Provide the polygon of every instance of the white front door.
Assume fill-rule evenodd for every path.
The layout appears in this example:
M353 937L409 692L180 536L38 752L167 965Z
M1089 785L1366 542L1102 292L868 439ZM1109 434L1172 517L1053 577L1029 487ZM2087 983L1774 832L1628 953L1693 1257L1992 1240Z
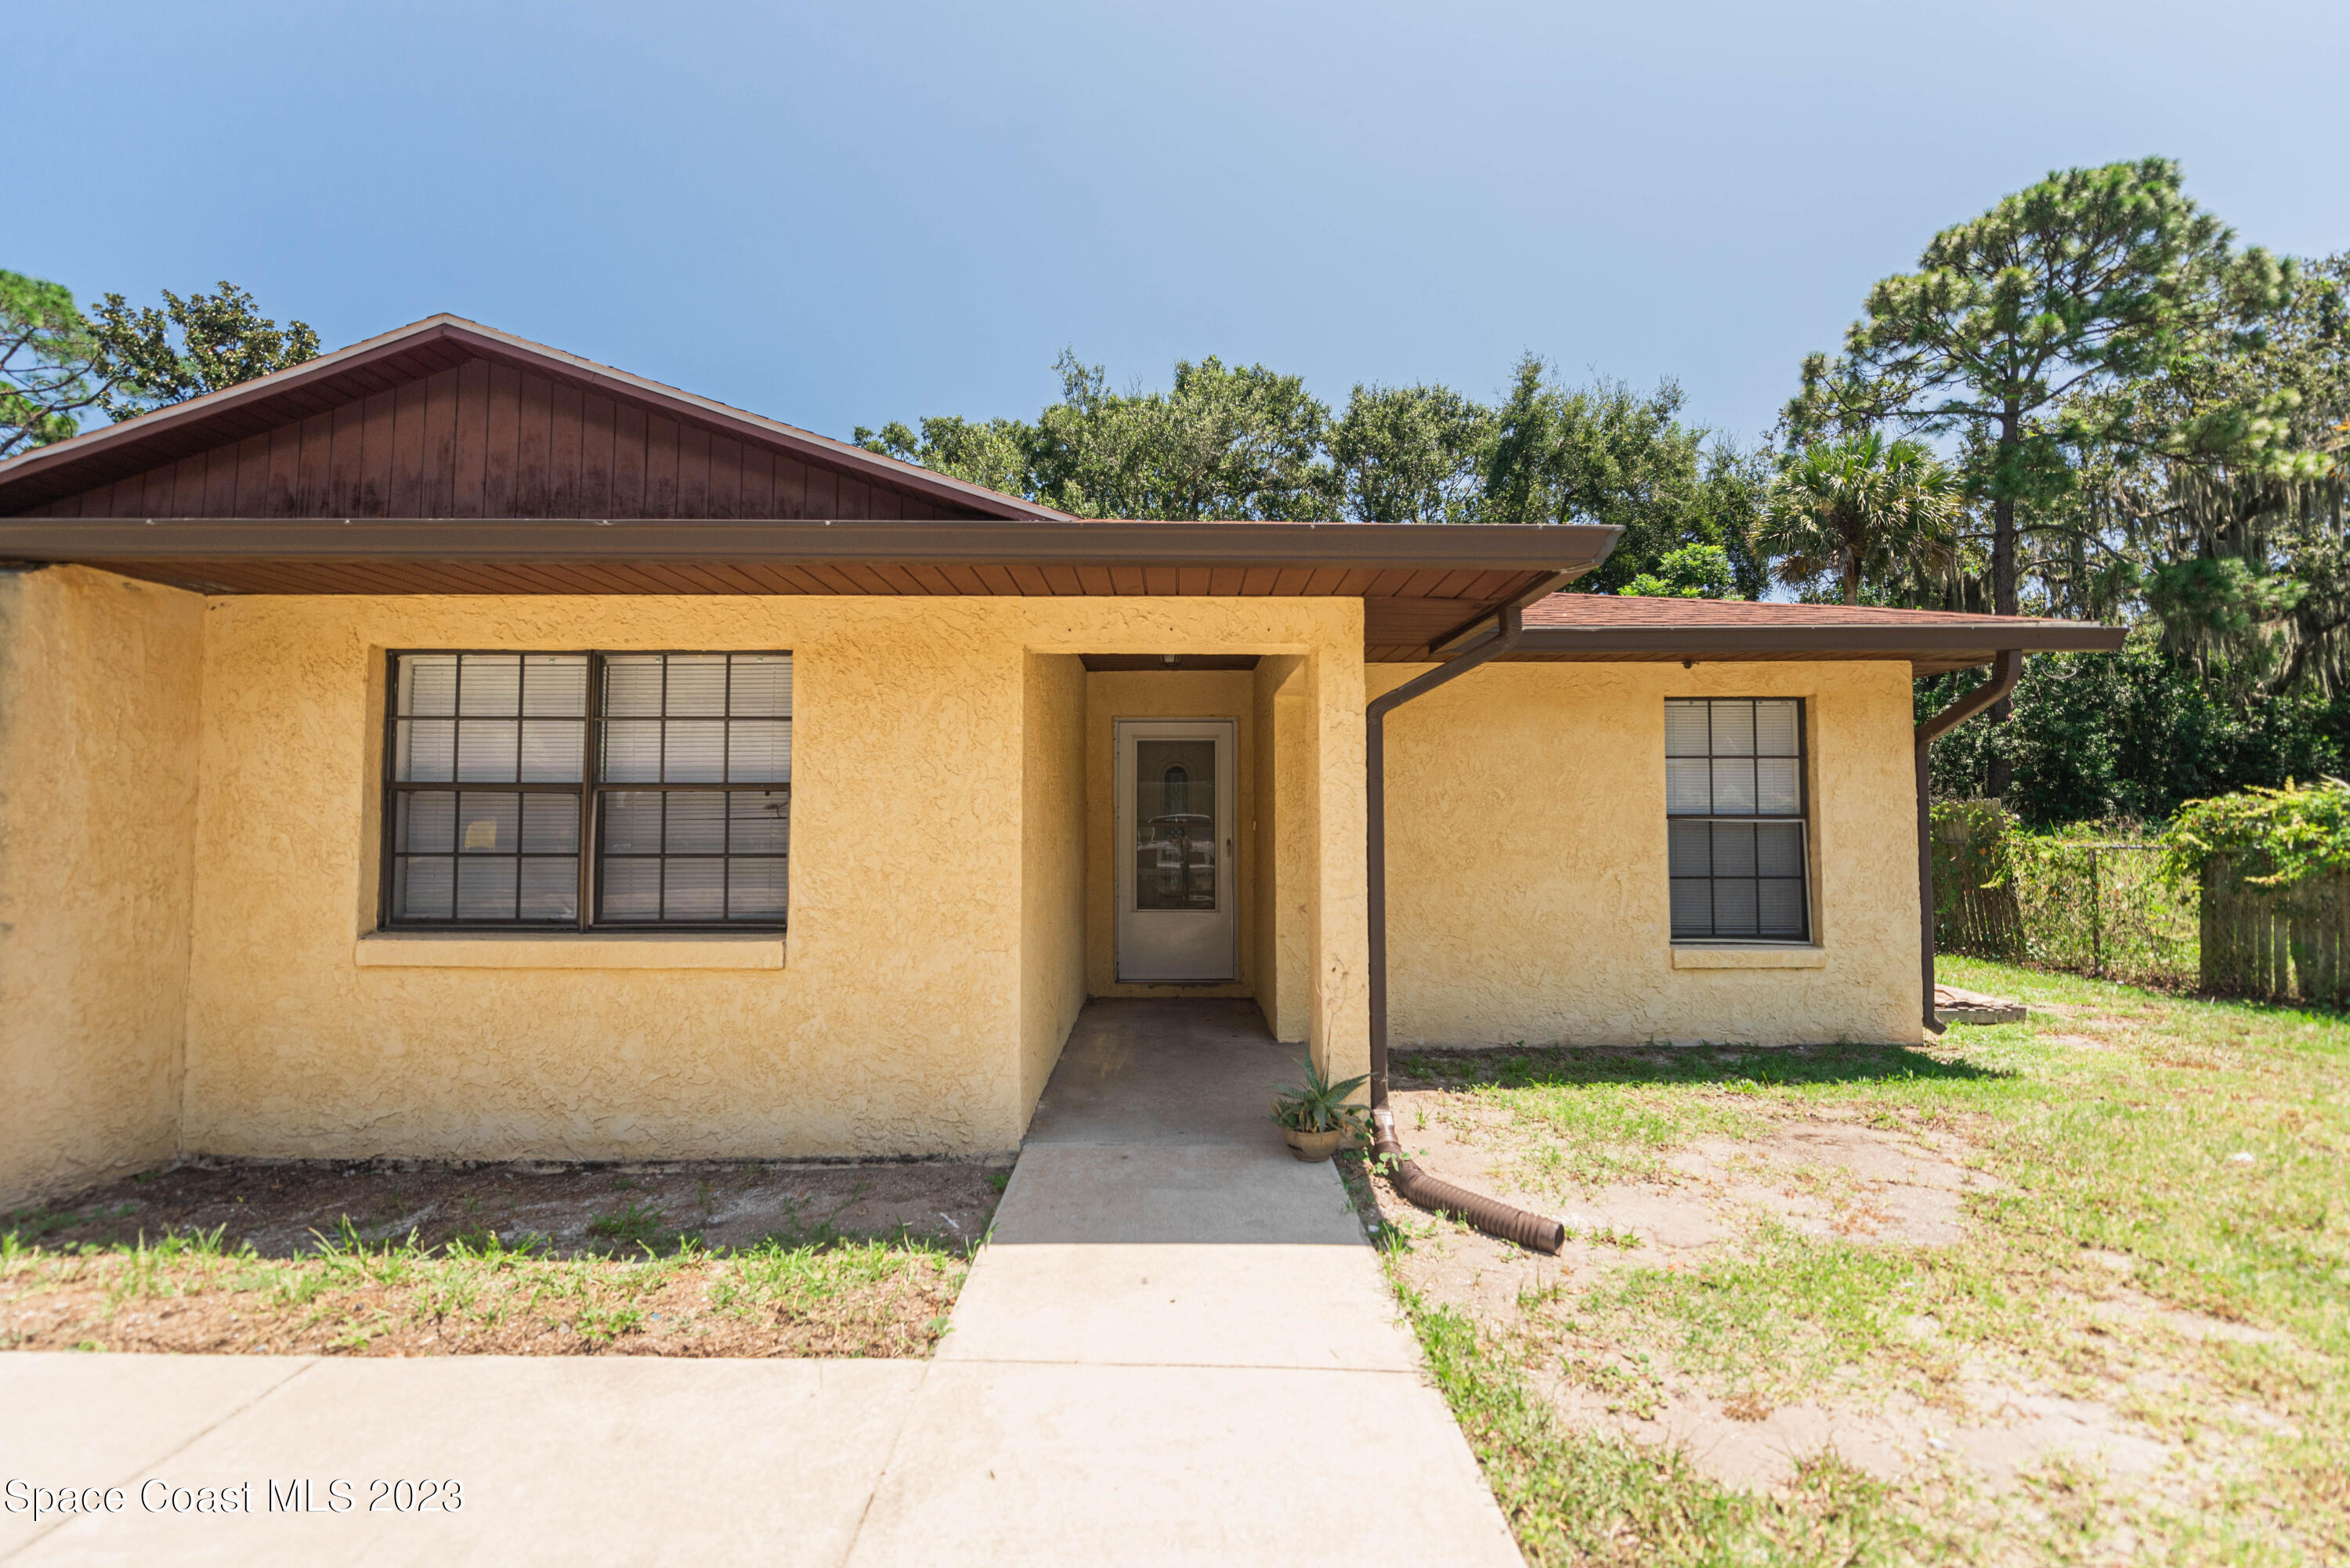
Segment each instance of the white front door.
M1215 981L1237 979L1237 908L1234 843L1234 763L1236 727L1234 721L1122 720L1116 722L1117 972L1119 981Z

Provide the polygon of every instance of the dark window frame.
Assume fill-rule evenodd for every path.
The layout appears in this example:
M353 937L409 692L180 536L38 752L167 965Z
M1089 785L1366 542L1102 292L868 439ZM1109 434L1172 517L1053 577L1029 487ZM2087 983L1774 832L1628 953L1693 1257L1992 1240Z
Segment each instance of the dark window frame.
M1704 812L1673 811L1668 784L1666 819L1669 836L1672 824L1696 822L1738 824L1794 823L1798 828L1803 929L1799 935L1683 935L1671 931L1669 899L1672 876L1668 847L1669 940L1675 945L1706 946L1807 947L1816 943L1815 881L1812 850L1808 699L1799 697L1749 695L1667 697L1665 702L1702 702L1708 704L1709 730L1708 758L1711 760L1711 704L1721 702L1793 702L1795 710L1795 749L1797 806L1793 813L1721 813L1710 808ZM1725 879L1710 874L1705 879L1711 886ZM1671 757L1669 744L1664 757Z
M785 915L781 920L609 920L598 919L605 794L615 793L783 794L788 825L791 781L751 783L609 782L602 778L607 659L610 657L751 655L796 659L791 649L626 649L426 647L387 649L381 742L378 930L562 935L649 934L785 934L789 927L789 848L785 851ZM473 792L505 794L566 794L579 797L578 863L576 918L563 920L426 919L395 917L393 910L400 794L467 793L469 781L402 781L396 778L400 711L399 670L402 657L440 656L584 656L588 661L581 777L574 781L469 782ZM666 860L666 850L659 855L625 857ZM662 722L667 722L665 667Z

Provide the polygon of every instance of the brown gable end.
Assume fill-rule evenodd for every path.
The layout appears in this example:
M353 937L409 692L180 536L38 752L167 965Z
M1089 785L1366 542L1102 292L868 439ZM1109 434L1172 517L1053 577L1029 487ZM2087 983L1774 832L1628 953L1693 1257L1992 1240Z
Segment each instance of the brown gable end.
M576 381L478 356L452 354L442 369L380 367L389 384L245 434L23 509L21 515L100 517L292 517L955 518L983 514L801 455L775 450Z

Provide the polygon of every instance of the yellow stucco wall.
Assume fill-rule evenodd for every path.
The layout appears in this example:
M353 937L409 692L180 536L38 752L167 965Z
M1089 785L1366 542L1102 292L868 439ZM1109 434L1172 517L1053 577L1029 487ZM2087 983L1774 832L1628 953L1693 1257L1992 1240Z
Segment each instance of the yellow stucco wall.
M81 568L0 572L0 1210L169 1158L176 1142L189 940L203 603L196 596Z
M1086 997L1086 675L1077 655L1029 653L1025 657L1024 707L1024 803L1022 815L1023 990L1020 1098L1031 1109L1042 1091Z
M1308 875L1314 861L1308 804L1313 763L1306 746L1305 661L1295 655L1262 659L1252 677L1255 751L1262 762L1255 771L1253 799L1257 837L1254 909L1255 995L1269 1028L1282 1042L1305 1042L1311 1029L1308 943Z
M1018 1141L1070 1000L1067 836L1027 831L1026 815L1070 808L1070 778L1038 774L1038 758L1066 768L1073 654L1215 651L1298 655L1337 708L1307 708L1315 759L1360 742L1360 605L1345 600L255 597L211 601L206 623L184 1147L227 1154L607 1157L990 1152ZM399 963L360 962L374 874L383 653L400 647L793 649L796 657L791 927L781 965L711 942L676 942L676 970L554 962L544 941L515 943L512 963L444 965L428 944L393 937ZM1318 913L1317 971L1360 973L1360 898ZM1342 1051L1360 1015L1324 974L1315 1018Z
M1406 706L1387 720L1392 1041L1397 1044L1618 1043L1711 1040L1764 1044L1918 1038L1918 924L1909 672L1906 664L1521 664L1491 665ZM1676 968L1669 932L1664 787L1663 701L1681 696L1797 696L1807 701L1816 954L1772 954L1807 967ZM1374 694L1389 690L1426 666L1374 666L1366 673Z
M210 599L69 568L0 576L0 1090L11 1110L0 1153L0 1201L53 1192L172 1152L469 1158L981 1153L1015 1145L1084 995L1110 991L1110 720L1162 714L1238 720L1243 981L1274 1028L1343 1075L1366 1064L1361 704L1418 669L1360 664L1360 606L1349 600L358 597ZM1496 665L1437 691L1388 722L1394 1026L1397 1042L1915 1039L1916 924L1908 670L1902 665ZM797 657L790 938L372 938L385 650L449 646L530 649L791 649ZM1661 703L1692 695L1798 695L1808 701L1817 950L1787 967L1678 967L1667 927ZM1256 653L1254 673L1085 674L1078 653Z
M1367 919L1366 869L1365 732L1366 669L1360 661L1316 659L1307 662L1297 751L1306 789L1299 823L1310 851L1305 869L1310 1044L1316 1064L1333 1079L1368 1072Z
M1249 671L1180 670L1164 671L1095 671L1086 675L1087 858L1086 961L1087 992L1094 996L1247 997L1255 994L1254 897L1259 841L1252 807L1257 766L1253 723L1253 684ZM1238 836L1234 878L1238 910L1238 979L1228 985L1121 983L1116 977L1115 723L1118 719L1229 719L1236 722L1235 801L1232 806Z

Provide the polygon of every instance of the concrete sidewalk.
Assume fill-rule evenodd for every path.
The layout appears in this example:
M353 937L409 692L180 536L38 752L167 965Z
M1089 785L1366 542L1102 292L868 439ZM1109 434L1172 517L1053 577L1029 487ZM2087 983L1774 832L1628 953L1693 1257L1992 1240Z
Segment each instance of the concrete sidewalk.
M943 1558L1008 1563L1520 1563L1505 1523L1441 1397L1433 1390L1334 1168L1292 1159L1268 1116L1271 1090L1300 1075L1298 1053L1272 1043L1250 1002L1096 1002L1083 1014L1046 1090L987 1247L971 1274L849 1560L861 1568L940 1563Z
M0 1482L123 1489L122 1511L59 1521L0 1511L0 1563L1351 1563L1359 1560L1517 1564L1507 1527L1403 1326L1333 1168L1292 1161L1263 1112L1271 1086L1295 1076L1295 1052L1272 1044L1246 1002L1096 1002L1073 1033L939 1357L931 1363L467 1357L409 1360L0 1355ZM377 1481L460 1481L462 1511L369 1511ZM171 1511L175 1491L247 1487L254 1515ZM307 1480L311 1511L270 1511L268 1484ZM349 1511L334 1511L337 1480L351 1482Z
M122 1488L122 1511L34 1522L26 1511L0 1511L0 1563L176 1564L842 1563L926 1370L925 1363L495 1357L380 1359L0 1355L0 1477L39 1488ZM397 1512L371 1482L459 1481L462 1510ZM197 1511L203 1488L236 1490L253 1514ZM307 1481L308 1511L271 1511L269 1485ZM347 1481L351 1508L336 1512L335 1480Z

